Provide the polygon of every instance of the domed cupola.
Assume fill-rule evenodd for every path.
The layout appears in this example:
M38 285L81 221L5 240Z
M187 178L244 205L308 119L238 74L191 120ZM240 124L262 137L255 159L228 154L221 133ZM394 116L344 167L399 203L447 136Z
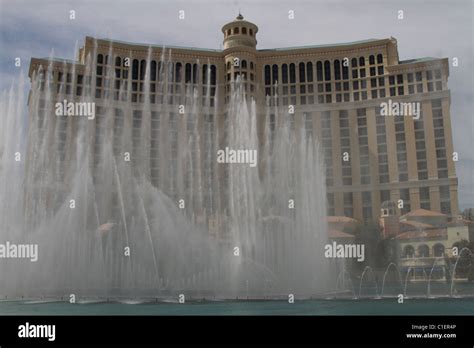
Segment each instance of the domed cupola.
M257 39L256 41L256 34L258 31L258 27L254 24L245 20L243 16L239 13L235 20L226 24L222 27L222 31L224 35L224 50L236 47L245 46L256 50Z

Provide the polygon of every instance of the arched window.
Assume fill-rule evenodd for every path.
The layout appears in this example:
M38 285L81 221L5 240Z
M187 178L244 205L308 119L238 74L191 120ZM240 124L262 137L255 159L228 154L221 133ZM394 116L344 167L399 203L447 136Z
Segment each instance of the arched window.
M325 81L327 81L331 80L331 74L330 63L327 59L324 63L324 69Z
M335 60L334 63L334 70L335 80L339 80L341 79L340 66L340 62L339 60Z
M193 83L198 83L198 66L199 65L195 64L193 66Z
M375 57L374 55L370 55L369 58L369 64L371 65L375 64Z
M296 83L296 76L295 69L295 65L296 64L292 63L290 65L290 83Z
M231 63L229 60L227 63L227 70L230 70L231 68Z
M216 71L216 67L217 66L213 65L211 67L211 85L216 85L216 80L217 76Z
M234 34L239 34L239 29L240 28L236 27L234 29Z
M203 65L202 76L202 83L204 84L208 84L208 65L206 64Z
M382 54L378 54L377 57L377 62L378 64L382 64L383 62L383 58Z
M322 81L323 79L323 74L322 63L323 62L319 61L316 63L317 73L317 79L318 81Z
M138 79L139 61L136 59L134 59L132 65L132 79L134 80L138 80Z
M241 67L242 69L246 69L247 67L247 61L246 60L242 60L241 63Z
M97 59L97 63L99 64L103 64L103 56L102 54L98 54Z
M277 83L278 79L278 65L274 64L272 67L272 84L273 84Z
M365 66L365 59L364 57L360 57L359 60L359 66Z
M150 78L152 81L156 81L156 73L157 65L155 60L152 60L151 65L150 75L151 74Z
M357 64L357 60L356 58L352 58L351 63L351 67L353 68L358 66Z
M227 31L227 35L230 36L231 34L231 29L228 29Z
M270 85L271 83L271 70L269 65L265 65L264 70L264 77L265 85Z
M121 57L117 56L115 60L115 65L119 67L121 66Z
M342 69L342 76L344 80L350 79L349 78L349 68L343 64Z
M250 69L253 70L254 68L254 63L252 62L250 62Z
M305 63L301 62L299 64L299 82L305 82L306 78L305 67Z
M161 71L162 67L162 63L163 62L159 61L157 63L157 80L160 80L162 77L162 69Z
M187 63L185 66L185 83L190 83L191 81L191 73L192 67L190 63Z
M178 62L175 65L175 79L177 83L181 82L182 67L182 63Z
M425 244L423 244L418 247L418 256L421 257L429 257L429 247Z
M283 64L282 67L282 82L283 84L287 84L288 82L288 66L287 64Z
M253 29L249 29L249 33L252 37L253 35Z
M145 79L146 69L146 60L141 60L140 63L140 80L144 80Z
M438 243L433 246L433 253L435 257L440 257L444 256L445 248L443 244Z
M242 29L242 34L247 34L247 29L248 28L244 27Z
M168 78L169 81L173 81L174 77L173 78L174 72L174 63L172 62L168 62L167 68Z
M306 66L307 66L307 82L313 82L313 67L312 62L308 62Z
M161 76L159 75L163 73L163 69L162 62L160 61L158 61L157 68L158 74L158 78L159 80Z
M414 256L414 247L410 245L406 245L403 252L403 256L406 258L413 258Z

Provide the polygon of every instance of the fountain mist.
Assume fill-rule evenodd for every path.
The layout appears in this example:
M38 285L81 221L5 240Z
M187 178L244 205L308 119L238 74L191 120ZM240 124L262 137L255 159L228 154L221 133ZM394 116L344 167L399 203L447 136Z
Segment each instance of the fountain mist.
M84 297L177 297L180 292L190 297L269 297L286 296L290 293L303 297L321 294L331 289L328 265L323 253L326 236L324 173L318 142L292 126L295 116L274 108L275 122L271 120L269 108L259 113L254 100L245 94L244 81L235 82L227 105L211 105L210 64L203 96L191 84L183 91L180 102L165 103L158 109L150 100L150 85L155 84L164 101L169 99L168 86L172 67L164 49L158 67L157 78L151 77L152 51L150 47L145 66L144 101L138 104L130 101L130 84L121 84L119 89L100 99L93 99L96 55L86 57L84 81L90 76L91 86L84 85L84 92L75 102L97 102L96 117L92 120L82 117L58 117L54 115L54 103L71 97L66 90L53 84L53 62L32 77L27 134L28 150L24 149L25 110L24 82L1 96L0 106L4 121L0 136L0 242L37 244L39 248L38 262L8 258L0 263L0 295L11 297L63 297L72 293ZM254 168L246 164L217 164L216 151L227 146L234 149L258 150L258 166ZM115 85L113 69L114 53L111 47L107 69L111 86ZM76 83L75 65L71 68L64 63L64 71L70 71ZM182 115L175 112L182 103L187 111ZM217 232L208 227L211 220L216 223ZM266 113L266 119L259 123L258 115ZM23 155L20 161L14 160L17 151ZM154 180L150 174L153 170L160 174ZM288 206L291 199L295 208Z

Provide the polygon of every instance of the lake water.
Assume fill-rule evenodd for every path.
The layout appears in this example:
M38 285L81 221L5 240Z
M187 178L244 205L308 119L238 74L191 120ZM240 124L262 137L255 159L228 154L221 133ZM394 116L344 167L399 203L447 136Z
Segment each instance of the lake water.
M402 304L398 303L396 298L348 300L337 299L327 300L296 300L292 305L285 300L233 301L195 301L182 304L176 303L128 301L116 302L91 302L71 304L67 302L30 301L14 301L4 300L0 301L0 315L474 315L474 298L407 299Z

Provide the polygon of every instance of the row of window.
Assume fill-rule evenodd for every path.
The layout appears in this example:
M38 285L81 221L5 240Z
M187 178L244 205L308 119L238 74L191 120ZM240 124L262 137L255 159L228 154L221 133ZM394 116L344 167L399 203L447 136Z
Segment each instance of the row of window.
M315 92L313 83L304 82L299 85L285 85L281 87L282 105L308 105L325 103L359 101L386 97L385 77L378 77L348 82L337 82L319 83ZM98 65L95 94L96 98L108 98L112 96L116 100L128 101L128 70L115 69L115 80L109 77L106 69ZM177 62L169 71L170 81L179 84L183 81L191 84L199 83L197 64L187 63L184 71L184 81L182 77L183 71L182 63ZM144 84L137 82L145 79L146 71L146 61L133 60L132 92L138 92L132 98L132 102L144 102L144 96L138 96L139 92L145 92ZM403 85L403 75L388 76L390 83L388 90L390 96L405 95L407 86L409 94L415 93L424 93L423 83ZM66 82L62 77L58 79L57 92L69 95L74 93L71 74L68 72ZM204 64L201 80L214 87L217 83L216 68L213 64L210 69ZM426 76L431 78L433 82L427 82L427 91L442 90L442 81L433 80L441 76L439 70L425 72ZM85 86L82 85L83 75L77 75L77 86L75 92L78 96L91 94L90 76ZM151 61L151 77L149 92L153 94L164 86L156 86L156 62ZM276 87L265 87L265 96L275 96L279 93ZM408 81L418 81L419 77L413 78L414 73L407 73ZM280 105L280 99L269 99L270 105ZM250 89L245 85L247 91L252 93L256 90L254 84L250 82ZM112 88L112 81L115 92L110 94L99 89L105 89ZM312 81L312 69L308 69L308 81ZM40 89L44 90L46 82L40 81ZM270 81L277 81L278 72L277 72ZM254 82L254 74L250 72L250 80ZM242 73L235 72L234 80ZM227 82L231 79L230 74L226 74ZM215 96L215 87L211 92L211 96ZM421 76L421 71L414 75ZM228 85L226 91L231 92ZM241 74L247 79L246 73ZM293 80L292 73L289 80ZM124 93L118 94L121 89ZM156 103L152 99L150 103ZM180 93L177 89L175 93Z
M352 185L352 171L351 158L350 135L349 116L346 110L339 111L340 142L342 156L341 160L342 170L342 177L343 185Z
M386 118L381 116L380 115L380 108L375 108L376 129L377 145L378 159L379 183L389 183L389 169L387 148L386 125ZM386 201L385 198L382 202Z
M442 104L440 99L435 99L437 100L432 100L432 113L434 129L435 139L435 145L437 162L438 176L440 178L448 178L447 154L446 149L446 144L444 130L444 122L442 108Z
M440 257L444 256L445 252L445 248L443 244L439 243L433 245L431 253L428 245L424 244L419 245L417 249L417 252L415 254L415 248L411 245L406 245L403 250L403 255L401 255L405 258L424 257Z
M349 64L343 60L336 59L332 63L329 60L316 62L316 81L349 80ZM300 62L298 65L298 76L296 73L296 63L284 64L281 65L281 83L285 84L290 83L296 83L313 82L313 62ZM279 80L279 67L276 63L271 66L266 64L264 68L264 81L265 85L271 85L276 84ZM382 65L376 69L373 67L369 69L371 76L380 75L385 73ZM365 57L359 57L359 67L365 67ZM351 65L352 68L357 68L358 59L352 58ZM383 55L377 54L377 64L383 64L383 60ZM375 55L369 56L369 65L375 64ZM365 68L360 69L361 77L365 77L366 73ZM356 69L353 72L353 78L358 78L358 70Z
M165 93L163 84L151 83L148 86L148 91L144 91L146 87L143 82L132 82L130 92L128 80L114 80L112 85L112 80L101 77L97 77L94 97L106 99L112 98L115 100L125 101L130 100L133 102L145 102L145 96L148 92L149 96L148 102L154 104L184 104L185 96L184 96L186 88L182 88L180 84L169 83ZM60 83L56 84L56 93L60 94L82 96L92 95L91 76L84 77L80 73L77 77L75 89L73 83ZM206 86L202 88L202 104L206 104L206 98L209 94L211 106L214 104L214 98L216 94L216 87L210 86ZM43 80L40 84L40 91L44 92L46 83ZM50 89L54 88L54 83L49 83ZM73 81L69 78L68 81ZM167 93L167 95L162 94Z
M371 180L369 160L368 133L366 113L366 109L362 108L363 109L357 109L357 129L359 148L360 177L360 181L362 185L370 184Z
M314 84L309 82L287 85L283 85L280 92L282 97L281 100L282 105L311 105L316 103L321 104L326 103L359 101L397 96L402 96L408 94L422 93L425 91L431 92L435 91L441 91L443 87L442 81L428 82L425 89L423 83L408 85L391 85L387 87L385 82L387 78L382 76L364 79L353 80L352 82L331 82ZM265 95L275 97L271 101L271 105L280 105L279 91L277 87L265 86ZM389 78L393 77L395 80L395 76L389 76Z
M362 201L362 215L364 221L368 221L373 218L372 209L372 196L371 198L372 191L361 191ZM353 217L353 192L347 192L343 194L344 215L349 217ZM330 217L336 215L335 208L335 197L334 193L329 192L327 195L327 213Z
M371 191L363 191L361 194L362 212L364 221L369 221L372 217L372 194L376 195L378 193ZM450 191L449 185L439 186L440 197L442 202L440 211L445 214L451 214L451 204L449 199ZM354 192L343 192L343 206L344 216L353 217L354 207ZM429 210L433 209L437 211L438 207L432 207L430 203L430 187L419 187L420 208ZM400 200L401 198L403 201L403 206L400 210L402 215L411 211L410 196L410 189L399 189ZM328 215L336 215L335 208L335 194L331 192L327 193ZM392 201L390 193L390 190L379 190L380 199L380 203Z
M237 58L234 59L236 59L233 64L229 61L228 60L226 67L228 72L229 71L230 71L232 66L234 66L234 68L245 69L249 68L248 67L247 60L243 59L241 60ZM250 70L255 70L255 67L254 62L251 61L249 64Z
M321 143L323 151L325 167L326 169L325 175L326 179L326 186L333 186L334 182L333 181L333 166L332 145L331 122L331 115L330 111L323 111L321 118Z
M367 121L365 109L357 109L357 133L361 184L371 184L371 179L369 160L369 155ZM351 148L350 136L349 121L346 111L339 111L339 139L341 148L342 176L343 185L352 185ZM378 160L379 183L389 183L389 169L387 147L386 122L385 117L380 116L380 109L376 107L376 133ZM406 117L399 116L394 118L397 163L398 171L398 182L408 182L408 165L405 127ZM414 120L415 138L418 180L428 180L428 174L424 124L421 116L419 120ZM332 140L330 112L323 112L321 122L321 142L326 162L327 185L332 185ZM435 132L438 142L436 143L438 172L438 178L447 178L447 163L444 137L444 133L436 132L443 123L434 118ZM438 118L442 121L441 109L434 108L437 112ZM435 100L432 105L440 105L440 100Z
M400 182L408 181L408 169L407 152L405 134L405 116L399 116L395 118L394 122L395 128L396 148L397 154L398 178Z
M132 80L140 80L144 81L148 72L150 81L164 81L166 76L169 82L173 82L177 83L181 82L197 84L198 83L216 85L217 81L217 72L216 65L212 64L211 65L205 64L201 66L196 63L168 62L164 62L153 60L148 62L144 59L140 60L134 58L131 62L131 70ZM107 76L114 73L115 78L119 78L128 79L129 61L118 56L115 59L115 67L111 67L108 63L108 57L98 53L96 71L97 76ZM199 73L201 70L201 76Z
M242 27L233 27L235 28L230 28L225 31L225 36L227 37L231 35L239 35L237 34L248 35L253 36L254 33L252 28Z

